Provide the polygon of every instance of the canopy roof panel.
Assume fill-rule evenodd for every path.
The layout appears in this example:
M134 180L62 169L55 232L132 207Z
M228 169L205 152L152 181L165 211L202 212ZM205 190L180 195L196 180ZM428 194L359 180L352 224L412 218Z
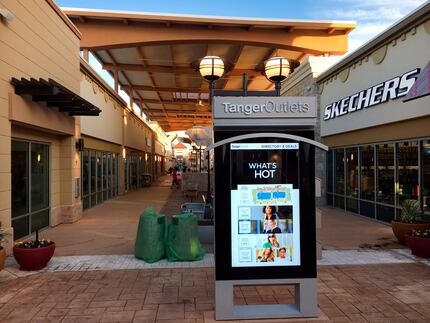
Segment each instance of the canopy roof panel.
M233 90L242 88L242 73L247 73L249 90L272 90L272 84L262 74L264 61L275 55L284 56L295 62L301 62L310 55L331 55L344 54L347 50L348 33L355 28L355 23L346 21L323 21L239 18L160 14L136 12L114 11L64 8L63 10L82 33L81 48L92 52L100 61L104 69L108 70L121 86L145 112L151 120L158 121L165 131L184 130L196 125L205 126L211 123L207 84L200 76L197 70L199 60L206 55L217 55L223 59L227 68L223 77L215 83L215 88Z

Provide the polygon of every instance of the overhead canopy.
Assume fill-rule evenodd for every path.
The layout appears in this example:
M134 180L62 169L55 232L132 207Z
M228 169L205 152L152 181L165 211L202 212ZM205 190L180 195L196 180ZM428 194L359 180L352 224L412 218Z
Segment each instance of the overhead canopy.
M37 80L33 78L29 79L22 78L19 80L13 77L11 81L15 88L15 94L20 95L31 95L33 101L40 102L45 102L48 107L54 107L58 108L58 111L67 113L71 116L97 116L100 114L101 110L92 104L73 92L51 79L47 80L41 79Z
M249 90L270 90L273 85L261 74L264 61L275 55L283 56L298 62L302 61L310 55L335 55L344 54L347 50L348 33L355 28L355 23L349 22L229 18L218 17L150 14L145 13L72 9L62 9L82 33L81 48L92 52L115 78L118 84L130 94L135 103L139 104L150 119L157 121L165 131L184 130L196 125L211 125L211 115L208 100L208 86L201 78L196 68L200 59L207 55L216 55L221 57L227 65L227 71L222 79L216 82L215 88L233 90L242 88L242 73L247 73Z

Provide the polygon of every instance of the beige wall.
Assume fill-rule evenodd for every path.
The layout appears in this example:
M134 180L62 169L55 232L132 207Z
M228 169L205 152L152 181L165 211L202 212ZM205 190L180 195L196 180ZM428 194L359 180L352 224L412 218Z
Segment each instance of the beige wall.
M146 144L146 139L148 135L148 130L146 126L142 122L131 116L131 115L128 111L126 112L127 118L127 123L124 127L124 145L131 148L143 151L151 152L150 148Z
M0 21L0 28L0 187L0 219L7 230L11 231L11 182L10 178L11 136L18 136L29 140L33 132L23 131L19 133L11 129L10 115L14 115L14 106L8 97L15 91L10 83L12 77L18 78L53 79L79 94L79 51L80 41L77 35L67 26L59 15L45 0L0 0L0 7L8 9L15 17L11 22ZM60 152L67 156L68 160L59 160L53 159L52 165L54 173L52 186L56 193L52 197L52 205L59 205L58 203L70 206L74 205L72 177L76 176L76 171L80 166L74 151L74 137L79 134L79 120L72 127L73 135L59 139L46 133L42 141L51 140L53 156ZM62 184L55 180L57 169L60 173L62 168L72 170L69 177L65 177ZM27 124L32 120L26 120ZM10 108L13 112L9 113Z
M323 116L325 107L346 97L403 74L416 68L424 68L430 60L430 20L413 28L408 28L399 32L396 38L388 41L377 50L363 54L360 58L351 63L350 67L344 69L339 73L334 74L319 84L321 93L321 115ZM404 104L403 97L385 102L326 121L321 118L321 136L329 136L401 121L430 115L430 97L427 96ZM412 138L409 134L405 133L404 138ZM426 135L430 135L430 129Z
M118 102L92 78L88 75L82 72L81 71L80 95L85 99L100 108L102 111L99 116L95 117L91 116L90 117L86 116L81 117L81 133L93 137L121 145L123 140L122 128L123 126L123 106Z

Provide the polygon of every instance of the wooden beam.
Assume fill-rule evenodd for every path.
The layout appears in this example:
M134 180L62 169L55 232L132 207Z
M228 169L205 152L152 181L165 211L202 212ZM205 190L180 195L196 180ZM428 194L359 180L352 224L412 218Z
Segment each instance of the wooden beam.
M154 99L142 99L143 104L144 103L157 104L164 104L183 105L187 105L202 106L206 106L210 105L206 102L202 102L200 105L198 102L199 101L191 101L187 100L181 101ZM135 98L135 100L140 100L137 98Z
M331 35L335 33L334 32L337 30L334 28L328 28L327 30L327 34Z
M145 56L141 48L140 47L136 47L138 54L142 60L142 65L146 66L145 60ZM149 72L149 76L153 87L155 87L155 82L152 74L150 73ZM158 99L161 101L161 97L159 92L157 92ZM163 110L165 110L164 104L163 106L162 104ZM142 101L143 103L143 100Z
M148 72L153 73L162 73L185 74L197 74L199 73L196 69L191 67L169 66L160 66L156 65L146 66L139 64L117 64L119 70L124 71ZM254 69L233 69L232 71L228 71L224 74L227 76L240 76L244 73L246 73L250 76L260 76L261 72ZM102 64L103 69L108 70L114 70L116 65L112 64Z
M84 49L83 52L83 58L88 64L89 62L89 51L88 49Z
M240 25L233 26L224 26L216 23L216 28L208 29L207 25L197 24L173 24L168 28L164 23L167 19L157 21L157 23L144 23L124 25L123 23L113 23L107 19L94 19L89 23L83 23L78 20L75 21L77 28L82 32L81 48L87 48L93 50L98 50L116 48L123 48L139 46L154 46L172 44L206 44L210 43L215 44L225 43L230 44L241 44L269 48L273 47L293 51L299 51L314 55L320 55L326 52L332 55L341 54L347 52L348 38L344 35L336 33L332 35L327 34L327 28L335 28L342 30L349 28L355 28L355 24L316 24L311 25L293 23L297 30L290 28L287 33L285 23L269 28L256 28L250 32L243 27L251 25L259 26L259 23L255 21L247 23L242 20Z
M133 85L133 89L136 90L148 91L163 92L172 92L193 93L206 93L210 92L206 89L196 88L186 88L166 87L147 86L143 85ZM126 89L130 87L128 86L121 86Z

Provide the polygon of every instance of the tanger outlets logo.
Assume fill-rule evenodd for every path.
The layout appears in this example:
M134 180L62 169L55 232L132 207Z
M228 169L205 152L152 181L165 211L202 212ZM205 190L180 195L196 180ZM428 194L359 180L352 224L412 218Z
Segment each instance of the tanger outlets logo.
M248 163L249 168L253 170L254 170L254 177L255 179L260 178L273 178L275 172L277 168L277 166L276 162L272 162L270 163Z
M294 114L299 113L306 113L309 111L309 107L308 103L298 102L293 102L287 101L280 103L276 103L269 99L266 103L258 104L236 104L229 102L222 102L224 113L237 114L243 114L249 116L253 114L264 113L290 113Z
M325 107L324 114L324 120L330 120L362 109L371 107L406 95L413 85L421 69L417 68L405 73L401 76L398 76L384 82L382 82L367 89L346 97L336 102L330 104Z

